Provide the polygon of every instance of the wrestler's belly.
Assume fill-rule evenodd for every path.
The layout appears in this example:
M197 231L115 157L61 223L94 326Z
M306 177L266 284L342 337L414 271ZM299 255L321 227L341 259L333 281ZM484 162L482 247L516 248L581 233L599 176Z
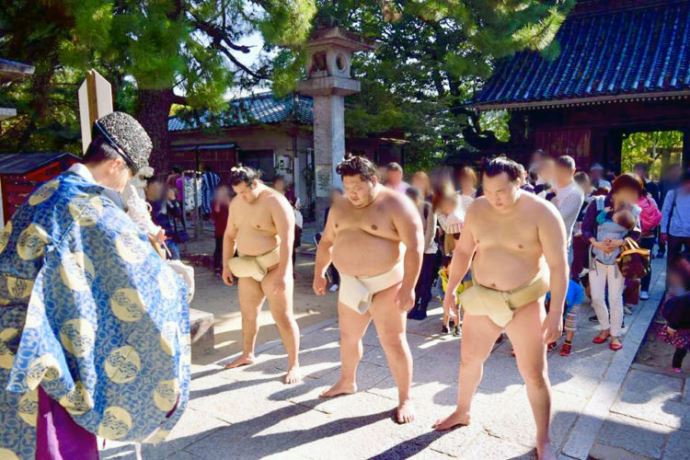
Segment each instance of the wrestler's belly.
M509 249L497 247L485 248L480 247L475 256L472 265L473 276L479 284L495 289L508 291L520 287L533 280L539 271L542 258L540 251L528 251L516 252Z
M400 258L400 243L371 235L360 230L342 230L336 234L332 250L332 261L339 272L353 276L375 276L389 271L397 262Z
M279 236L254 230L246 231L239 229L236 239L236 243L238 251L241 255L252 256L262 255L272 250L279 245Z

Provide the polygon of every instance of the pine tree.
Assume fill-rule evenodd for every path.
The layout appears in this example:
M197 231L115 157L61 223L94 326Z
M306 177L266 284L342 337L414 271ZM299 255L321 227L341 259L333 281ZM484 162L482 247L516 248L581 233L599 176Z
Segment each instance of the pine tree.
M424 167L443 155L451 155L472 145L479 148L499 143L506 135L505 116L490 115L488 119L481 117L468 106L472 97L491 74L497 60L527 49L539 52L548 58L557 57L559 50L555 35L575 2L571 0L538 1L534 0L383 0L376 2L357 0L320 0L317 22L323 25L338 25L354 30L378 44L376 52L356 57L353 73L362 81L362 92L348 99L347 123L350 129L362 134L374 130L404 129L410 142L406 149L406 158ZM503 134L484 127L499 127Z
M274 74L270 59L262 58L252 68L242 63L241 56L253 51L242 42L253 33L261 33L265 44L263 52L266 57L277 47L297 47L308 37L315 8L312 0L253 0L153 0L54 0L50 1L16 0L0 12L0 55L31 63L37 68L35 77L23 84L14 86L5 98L11 99L22 115L7 124L0 148L24 150L45 147L78 149L78 126L76 104L76 90L88 69L95 68L114 84L117 109L133 112L151 135L154 145L151 164L160 171L167 171L169 146L167 121L172 105L178 103L191 107L219 111L224 106L226 93L232 88L261 84Z

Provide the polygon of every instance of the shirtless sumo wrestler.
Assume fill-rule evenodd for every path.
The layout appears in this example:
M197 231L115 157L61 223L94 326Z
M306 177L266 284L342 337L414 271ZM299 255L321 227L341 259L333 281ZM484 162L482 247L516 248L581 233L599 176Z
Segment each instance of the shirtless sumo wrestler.
M333 387L323 393L321 397L332 397L356 392L356 370L363 353L362 338L371 320L373 320L399 393L399 404L395 412L395 420L399 423L412 422L414 415L410 393L412 377L412 359L406 337L406 315L414 304L414 289L422 263L423 241L422 225L418 210L405 195L384 187L378 182L376 168L369 160L359 157L350 157L338 165L337 171L343 179L345 197L334 204L329 214L322 238L317 250L313 288L317 295L324 295L327 287L325 272L332 260L341 277L338 306L340 331L341 377Z
M450 416L437 422L435 428L439 431L469 424L471 400L482 377L483 365L499 335L505 329L513 345L519 370L525 382L537 429L537 452L540 459L555 459L549 436L551 409L551 393L547 370L546 345L560 337L562 329L562 315L568 275L564 224L556 208L546 201L518 189L519 167L514 161L498 157L488 164L483 177L484 197L477 199L469 208L462 233L454 251L444 309L446 313L457 314L455 296L456 288L467 272L471 263L475 285L460 296L465 312L462 339L457 409ZM551 307L547 316L544 306L544 294L551 289Z
M230 204L228 221L223 244L223 281L230 287L238 277L239 300L242 318L243 354L225 367L232 368L253 364L258 326L257 319L264 300L268 299L269 307L288 355L288 371L285 377L285 383L294 383L300 380L298 357L299 343L299 330L293 314L293 283L292 249L294 238L294 213L285 196L260 183L257 172L247 167L232 168L230 180L236 196ZM233 258L236 248L239 256Z

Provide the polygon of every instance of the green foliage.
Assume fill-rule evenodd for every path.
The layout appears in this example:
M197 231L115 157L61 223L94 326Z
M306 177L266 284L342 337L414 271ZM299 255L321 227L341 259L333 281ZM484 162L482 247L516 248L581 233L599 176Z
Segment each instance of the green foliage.
M680 162L683 145L683 133L679 131L657 131L653 132L638 132L629 134L624 137L622 147L621 170L625 172L632 171L636 164L641 163L648 165L650 169L650 173L651 177L658 179L667 165Z
M477 116L467 105L484 80L491 75L496 60L526 49L542 52L546 57L555 57L559 49L554 37L575 1L481 0L385 0L378 2L351 0L319 0L318 25L338 25L358 32L366 38L376 39L377 52L355 58L352 71L362 82L362 92L348 99L346 121L348 128L359 134L402 130L410 142L405 148L405 157L415 164L433 163L447 155L461 155L468 150L462 131L469 128L481 136L491 132L501 141L508 140L507 113Z
M278 88L286 87L286 79L295 76L300 59L277 61L277 72L267 57L275 54L279 47L297 47L307 38L315 11L314 0L153 0L16 0L0 10L0 56L36 65L36 74L30 81L14 84L3 96L9 105L17 107L21 115L3 123L0 150L67 149L76 152L80 151L77 109L77 90L88 69L95 68L114 85L116 109L136 112L144 119L151 117L161 120L167 117L172 103L182 101L174 96L173 90L185 97L184 104L193 109L209 109L218 113L225 107L228 90L238 86L253 86L276 74ZM262 58L252 67L245 66L238 57L253 50L242 42L253 33L262 33L265 44ZM141 97L142 91L158 91L164 101ZM165 132L152 137L158 142Z

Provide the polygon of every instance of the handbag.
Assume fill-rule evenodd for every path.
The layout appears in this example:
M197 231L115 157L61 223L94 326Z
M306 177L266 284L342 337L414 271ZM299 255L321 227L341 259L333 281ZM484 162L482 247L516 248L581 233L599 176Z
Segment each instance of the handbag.
M650 272L651 266L651 261L650 250L641 248L637 242L631 238L625 238L621 251L616 260L618 268L625 278L638 279L642 278Z

